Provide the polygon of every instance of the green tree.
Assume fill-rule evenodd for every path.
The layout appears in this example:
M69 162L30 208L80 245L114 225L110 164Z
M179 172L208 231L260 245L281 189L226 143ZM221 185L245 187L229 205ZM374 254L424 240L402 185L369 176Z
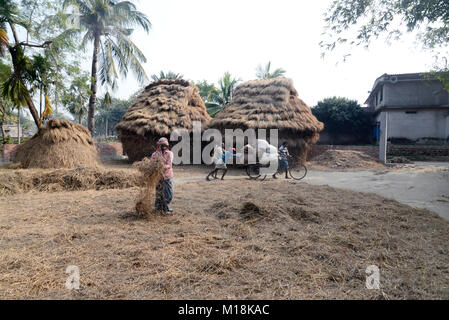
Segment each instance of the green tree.
M57 35L62 29L62 25L57 25L48 19L51 9L55 12L58 5L60 8L60 1L52 0L37 0L33 1L29 0L0 0L0 50L2 54L9 52L13 68L13 71L10 78L3 82L2 95L12 101L16 107L27 106L35 123L39 129L42 125L38 112L34 104L33 95L37 90L32 91L38 81L44 81L38 76L43 74L37 72L35 60L26 53L31 54L36 56L47 57L49 52L56 48L60 49L59 53L63 52L68 46L66 40L64 45L61 45L61 41L57 40ZM12 41L10 44L8 37L7 28L11 29ZM44 51L44 55L36 54L36 49ZM47 78L47 83L55 83ZM50 105L49 99L45 99L48 105ZM39 28L45 24L46 28ZM24 41L20 39L25 37Z
M118 78L118 71L124 76L126 76L130 68L137 77L138 81L143 82L147 80L146 74L141 64L146 62L146 57L136 45L131 41L130 37L133 31L130 27L138 26L148 33L151 27L151 24L146 15L137 10L135 5L129 1L103 0L64 0L64 8L73 5L79 10L79 15L75 17L80 23L80 27L79 32L84 32L82 44L84 47L89 42L93 42L93 51L91 75L91 94L89 102L88 117L88 128L92 133L94 129L94 121L97 96L97 84L99 79L102 85L108 85L114 87Z
M223 107L231 101L233 93L237 85L241 80L232 76L229 72L225 72L222 78L219 79L218 84L219 88L216 88L214 84L209 84L205 81L198 83L199 93L205 103L207 110L210 116L214 117Z
M0 126L2 137L2 144L6 143L6 135L4 131L4 127L3 127L5 123L12 123L18 119L13 115L12 104L9 100L0 95ZM4 63L0 59L0 84L5 82L10 76L12 72L11 66Z
M28 106L34 121L39 129L41 126L40 119L29 91L28 86L32 80L31 76L32 72L31 62L24 52L25 47L45 48L50 43L38 44L38 45L20 41L16 26L21 26L28 30L28 26L19 13L19 9L16 3L11 0L0 0L0 31L2 52L9 51L13 67L13 71L10 76L3 84L2 94L4 98L8 99L13 102L15 106L19 107L24 105ZM8 25L14 38L14 44L10 44L5 32Z
M51 62L48 57L47 58L40 54L33 56L32 65L31 67L32 71L33 85L32 92L38 89L39 93L39 114L42 121L43 112L42 108L43 104L43 99L48 100L49 87L53 82L55 71Z
M153 74L151 77L153 81L158 81L162 79L168 79L172 80L181 79L183 78L183 75L179 73L174 73L176 72L168 71L166 74L164 71L160 71L159 75Z
M284 76L286 72L284 69L280 68L276 69L272 72L271 71L271 61L269 61L265 66L259 65L256 70L256 77L259 79L268 79L280 77Z
M91 93L89 87L89 82L90 78L87 73L82 73L74 79L70 86L62 98L62 102L68 112L72 114L78 121L81 125L83 117L87 114L88 109L87 105L89 97Z
M331 98L327 98L319 102L312 110L313 115L320 121L325 124L325 129L331 138L333 144L339 133L340 134L349 134L353 135L362 141L369 137L371 126L371 114L367 112L359 105L357 101L348 99L346 98L335 97Z
M110 108L112 104L112 99L108 91L106 93L100 102L101 109L104 111L105 115L105 136L106 140L108 136L108 126L109 114Z
M364 45L368 47L373 39L377 39L382 35L386 35L388 39L398 39L405 33L417 31L417 40L422 43L423 47L429 49L446 48L449 42L449 1L445 0L334 0L325 15L325 38L319 43L325 51L331 51L339 45L345 44L354 45ZM448 76L449 74L447 66L435 66L441 73L437 75L449 90Z
M104 109L103 104L100 104L99 111L96 116L95 124L96 126L96 131L101 132L105 127L107 121L107 130L109 133L118 134L115 131L115 127L121 120L128 109L135 100L136 99L132 96L127 100L112 98L111 103L107 110Z

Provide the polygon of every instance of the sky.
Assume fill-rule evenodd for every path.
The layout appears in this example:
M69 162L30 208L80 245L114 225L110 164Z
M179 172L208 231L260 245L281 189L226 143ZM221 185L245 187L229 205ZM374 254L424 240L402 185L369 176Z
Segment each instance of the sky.
M368 49L357 47L327 53L324 60L321 56L322 50L318 43L323 39L322 35L324 24L323 15L330 4L331 0L310 1L306 0L225 0L167 0L161 1L141 0L135 2L139 10L148 16L152 24L152 28L149 34L139 30L134 31L132 39L144 53L148 60L144 67L148 75L170 70L184 75L186 79L195 81L204 80L216 83L226 70L243 81L255 79L256 66L272 61L272 68L282 68L287 71L286 76L292 79L301 99L312 107L326 97L339 96L357 100L362 106L368 96L376 78L384 74L420 72L427 71L432 67L434 60L433 55L416 44L414 35L407 35L397 42L387 45L384 40L375 41ZM112 95L119 98L127 98L141 87L131 73L126 80L120 81L119 88ZM343 62L343 55L352 54L347 61Z

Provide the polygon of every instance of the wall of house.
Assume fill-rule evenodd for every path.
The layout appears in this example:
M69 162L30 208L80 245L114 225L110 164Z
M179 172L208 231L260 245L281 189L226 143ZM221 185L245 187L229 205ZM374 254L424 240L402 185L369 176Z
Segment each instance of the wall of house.
M449 92L443 89L442 84L438 81L399 81L396 83L387 82L383 84L383 97L382 102L379 103L378 107L385 106L402 106L406 107L417 106L440 106L449 105Z
M449 108L445 109L430 109L426 110L420 109L412 109L388 110L388 138L404 138L412 140L417 140L423 138L447 139L449 131ZM381 122L381 113L376 117L376 121ZM415 113L406 113L408 112L417 112Z
M12 138L18 138L18 126L16 125L3 125L3 128L5 132L6 136L10 136ZM22 127L20 127L20 136L23 137Z

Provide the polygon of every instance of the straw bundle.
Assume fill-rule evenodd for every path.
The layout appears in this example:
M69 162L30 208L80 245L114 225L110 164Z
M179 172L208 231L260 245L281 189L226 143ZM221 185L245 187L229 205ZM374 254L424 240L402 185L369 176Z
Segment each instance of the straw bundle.
M206 122L210 120L210 116L207 113L205 105L198 93L198 88L193 84L183 79L171 80L164 79L159 81L151 83L137 99L124 116L120 123L116 126L116 130L120 132L120 136L125 152L131 161L137 161L151 155L155 150L157 140L161 137L165 137L169 138L171 133L176 129L186 129L191 133L194 121L200 121L204 127Z
M136 203L136 213L141 217L148 217L152 213L154 213L155 209L154 200L155 202L155 190L157 185L162 177L162 172L164 168L164 163L162 159L157 157L155 158L146 158L142 161L136 162L133 166L141 173L140 184L141 189L139 197Z
M32 138L18 147L17 154L15 160L16 163L20 163L22 168L41 168L45 169L56 168L97 167L98 163L98 154L91 136L87 128L74 122L51 119L45 128L40 129L38 133Z

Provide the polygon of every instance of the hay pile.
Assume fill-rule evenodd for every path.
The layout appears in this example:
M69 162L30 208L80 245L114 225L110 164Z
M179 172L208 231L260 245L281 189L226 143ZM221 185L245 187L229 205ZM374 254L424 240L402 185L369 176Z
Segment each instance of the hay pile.
M151 155L155 150L157 140L161 137L165 137L169 138L172 131L178 128L182 128L191 131L193 127L193 121L200 121L203 125L211 119L208 114L204 103L198 93L198 88L193 84L183 79L171 80L164 79L159 81L151 83L137 99L124 116L120 123L116 126L116 130L120 132L120 138L125 152L131 161L137 161Z
M14 162L20 163L22 168L42 168L44 169L57 168L96 167L98 164L98 154L91 136L87 128L74 122L51 119L48 124L47 127L43 128L33 137L18 147L17 153Z
M133 165L141 174L139 181L140 189L141 187L140 193L138 199L136 203L135 210L139 217L147 217L155 211L155 190L156 186L162 177L162 172L164 168L164 162L159 158L145 158L143 161L137 162Z
M4 170L0 171L0 196L25 193L33 191L43 192L77 191L88 190L122 189L140 186L139 173L133 170L107 169L98 167L94 168L60 169L54 170L29 169L23 170Z
M314 168L319 169L386 169L387 167L381 163L375 158L365 153L359 151L347 150L327 150L327 151L313 158L314 159L308 163Z
M290 148L293 153L305 157L308 145L317 141L319 137L319 133L323 130L324 125L315 118L310 109L302 100L298 98L298 93L294 87L292 79L284 78L276 78L274 79L268 79L249 81L239 85L236 89L230 104L224 107L210 123L209 127L221 130L228 129L278 129L280 142L289 141Z

